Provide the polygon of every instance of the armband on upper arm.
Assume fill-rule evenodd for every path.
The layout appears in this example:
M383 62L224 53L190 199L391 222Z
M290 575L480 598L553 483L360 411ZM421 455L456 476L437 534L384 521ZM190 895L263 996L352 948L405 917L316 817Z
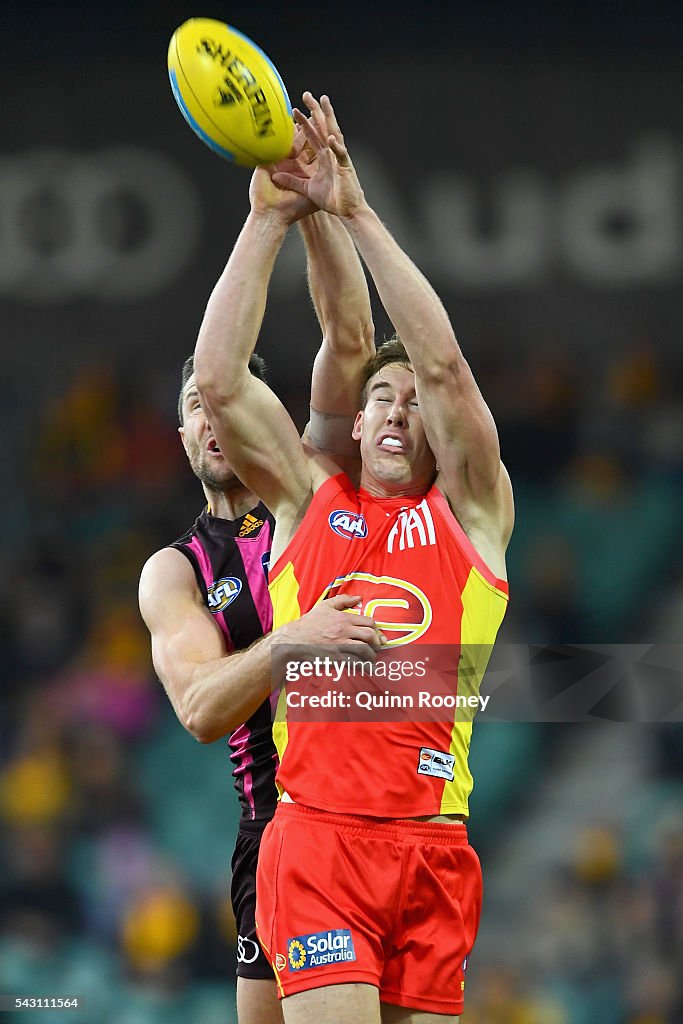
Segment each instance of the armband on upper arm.
M359 443L351 436L355 417L336 414L323 413L311 407L309 421L306 428L305 435L308 442L319 451L342 457L358 457Z

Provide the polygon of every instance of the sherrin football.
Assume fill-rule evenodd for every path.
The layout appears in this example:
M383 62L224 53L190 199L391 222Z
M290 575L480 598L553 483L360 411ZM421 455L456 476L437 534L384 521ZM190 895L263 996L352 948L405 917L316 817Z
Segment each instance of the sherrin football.
M294 125L289 97L279 73L266 55L253 41L233 27L213 19L193 18L183 23L173 34L168 51L168 70L173 94L184 117L200 139L219 155L242 166L251 167L273 163L285 157L291 148L294 135Z

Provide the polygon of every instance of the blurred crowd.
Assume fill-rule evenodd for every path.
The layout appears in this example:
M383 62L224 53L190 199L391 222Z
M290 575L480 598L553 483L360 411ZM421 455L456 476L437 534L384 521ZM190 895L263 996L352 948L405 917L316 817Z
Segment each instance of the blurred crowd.
M0 608L5 645L0 692L0 992L81 994L87 1005L78 1021L117 1024L227 1023L231 1018L235 931L228 900L228 864L237 816L224 744L201 748L176 723L151 666L147 633L137 612L137 578L148 554L182 534L202 508L202 491L192 476L176 433L176 383L101 366L84 369L66 393L35 418L16 458L20 515L5 523ZM677 537L683 485L683 360L662 356L648 339L637 339L619 354L578 361L557 350L498 353L473 366L498 423L503 455L516 488L517 524L509 559L512 599L505 637L531 643L679 642L683 596L683 555ZM678 1024L683 1013L683 725L654 728L646 791L662 810L651 830L647 798L641 802L639 819L613 826L587 821L564 865L550 865L533 892L515 893L519 915L532 936L516 962L474 962L468 975L469 1000L462 1024ZM499 814L487 843L504 847L508 817ZM542 785L545 771L541 746L535 784Z

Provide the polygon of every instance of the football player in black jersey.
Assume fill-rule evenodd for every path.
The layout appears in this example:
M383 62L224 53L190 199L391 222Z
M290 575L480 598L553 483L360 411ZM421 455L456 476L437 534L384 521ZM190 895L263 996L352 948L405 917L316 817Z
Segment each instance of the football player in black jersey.
M233 862L232 899L238 930L237 999L239 1024L274 1024L283 1020L271 968L258 945L254 922L256 861L261 834L274 811L277 796L274 779L277 762L271 731L271 614L266 575L273 521L266 508L239 481L218 446L197 394L191 357L184 365L179 403L180 433L192 469L201 482L208 505L194 524L179 540L155 553L143 567L139 592L141 613L151 633L153 662L181 724L200 742L211 742L228 734L234 779L242 810ZM374 333L366 278L354 247L338 219L321 212L296 193L274 187L266 170L253 177L251 203L265 220L276 218L288 225L298 220L306 248L310 290L324 338L313 367L310 420L304 436L309 445L333 456L350 474L357 474L360 462L355 443L349 441L364 366L374 353ZM279 632L286 644L324 643L369 657L383 642L372 619L350 612L357 600L349 595L328 600ZM263 377L263 362L256 357L249 366L254 375ZM305 162L305 152L292 158ZM302 147L300 133L294 147Z

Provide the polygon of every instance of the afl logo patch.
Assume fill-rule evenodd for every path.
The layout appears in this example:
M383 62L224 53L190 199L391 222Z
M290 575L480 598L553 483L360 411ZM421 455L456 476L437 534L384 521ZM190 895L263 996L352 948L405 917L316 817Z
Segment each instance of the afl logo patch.
M344 510L336 510L329 514L328 523L332 530L341 537L348 539L352 538L359 539L363 539L367 537L368 531L367 525L363 515L359 513L355 513Z
M238 596L242 588L242 583L240 579L233 577L225 577L218 581L214 582L207 592L208 605L211 612L215 614L220 613L232 603Z

